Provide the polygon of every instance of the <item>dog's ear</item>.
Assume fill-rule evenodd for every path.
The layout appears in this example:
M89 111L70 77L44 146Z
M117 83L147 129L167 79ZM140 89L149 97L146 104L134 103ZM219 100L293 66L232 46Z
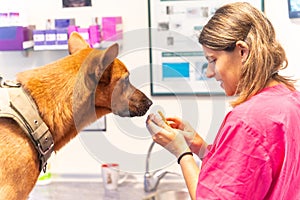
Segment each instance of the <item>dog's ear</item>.
M117 56L119 51L119 47L118 43L116 43L112 45L105 50L104 49L103 54L101 60L101 65L98 66L95 70L95 74L97 79L101 81L103 83L107 83L107 85L110 81L111 75L111 68L109 67L114 61ZM103 76L103 73L105 73L105 76Z
M119 51L119 47L118 43L116 43L112 45L105 50L104 53L102 61L102 65L105 66L106 66L110 65L113 61L118 55Z
M73 54L78 51L85 48L89 48L90 46L83 38L78 32L72 32L70 35L68 42L68 48L69 54Z

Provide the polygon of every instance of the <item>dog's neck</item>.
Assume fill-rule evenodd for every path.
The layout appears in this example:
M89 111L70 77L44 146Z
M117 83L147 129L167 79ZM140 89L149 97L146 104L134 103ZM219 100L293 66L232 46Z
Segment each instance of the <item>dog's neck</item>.
M55 145L53 150L57 151L77 135L80 130L85 126L91 123L97 119L111 112L108 108L97 108L95 116L89 118L86 116L82 116L84 111L80 110L76 110L74 103L78 99L82 100L82 97L76 97L78 90L87 90L80 93L93 93L86 88L75 88L78 81L77 73L79 72L80 64L72 63L72 59L69 60L68 65L61 63L56 62L48 65L31 70L25 71L17 74L17 79L22 85L22 86L34 100L39 110L41 117L48 126L53 136ZM77 68L73 69L75 65Z

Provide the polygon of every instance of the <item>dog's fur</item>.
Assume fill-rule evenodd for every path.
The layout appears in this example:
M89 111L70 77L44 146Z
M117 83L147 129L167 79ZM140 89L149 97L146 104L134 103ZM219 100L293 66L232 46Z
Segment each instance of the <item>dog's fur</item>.
M126 67L120 60L116 58L118 54L118 45L114 44L105 50L92 49L82 38L78 33L72 33L69 39L69 51L70 55L47 65L43 66L17 74L17 80L32 98L35 102L42 118L49 128L53 136L55 144L54 151L57 151L77 135L80 130L97 119L111 112L122 117L143 116L147 111L152 103L143 93L130 84L128 77L129 73ZM0 118L0 200L18 200L27 199L35 184L39 175L39 162L36 151L32 143L14 120L6 118Z

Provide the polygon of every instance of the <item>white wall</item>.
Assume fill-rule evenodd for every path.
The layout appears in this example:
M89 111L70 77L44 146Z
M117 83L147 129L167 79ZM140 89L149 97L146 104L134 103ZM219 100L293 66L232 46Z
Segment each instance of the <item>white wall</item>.
M296 23L291 21L288 16L288 6L287 1L277 1L265 0L265 6L266 14L273 24L276 30L278 39L286 50L287 55L289 62L289 67L284 71L288 75L294 75L298 80L300 77L299 59L300 45L300 37L299 39L300 31L300 23L298 22Z
M10 7L17 5L27 17L28 24L36 24L38 28L43 28L45 23L46 19L72 17L76 16L76 21L78 25L85 26L90 24L93 17L112 16L123 16L124 30L125 34L133 35L137 34L136 41L129 40L132 42L140 42L146 47L138 48L132 48L132 44L124 42L124 48L119 57L127 66L131 73L131 81L146 94L150 97L149 53L147 49L147 44L148 38L147 34L140 33L140 30L146 29L148 25L148 14L147 1L135 0L126 1L122 0L112 0L108 1L92 0L93 7L65 9L61 9L61 0L48 0L40 1L28 0L23 4L16 0L17 4L9 0L0 2L0 8ZM86 133L82 136L75 139L68 144L51 159L53 173L100 173L100 166L99 155L91 154L91 149L86 144L82 138L89 134L87 137L93 137L97 138L101 135L100 140L94 143L106 159L101 161L119 162L125 171L129 171L138 176L143 172L147 150L151 142L151 139L145 127L145 117L130 119L121 119L110 114L107 117L107 133ZM225 114L228 110L227 104L229 99L222 97L151 97L154 103L151 112L161 109L170 116L175 115L182 117L190 121L195 128L205 138L211 142ZM284 73L299 76L298 59L298 54L300 51L299 39L300 31L300 25L292 24L288 18L287 7L287 1L279 1L265 0L265 6L266 12L273 23L277 31L279 40L281 41L286 49L291 68ZM36 66L51 60L47 55L32 57L35 59L25 57L19 52L0 52L0 73L8 73L11 77L17 71ZM165 166L168 170L175 171L179 171L179 167L174 160L162 166L160 165L165 157L155 158L153 169ZM116 148L116 152L108 151L106 146L108 142L112 148ZM126 155L136 155L130 160L126 160ZM53 58L59 57L60 53L51 53ZM161 148L155 146L154 152L160 152ZM106 155L110 155L110 159L106 158Z

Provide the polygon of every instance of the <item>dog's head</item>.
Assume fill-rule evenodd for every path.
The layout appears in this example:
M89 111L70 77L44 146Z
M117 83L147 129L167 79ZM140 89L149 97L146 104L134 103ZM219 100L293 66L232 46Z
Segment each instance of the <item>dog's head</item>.
M90 96L95 96L94 102L97 115L103 115L103 109L107 113L111 112L122 117L131 117L144 115L152 104L151 100L143 93L132 85L129 80L129 72L124 64L117 58L119 47L117 43L104 50L92 49L82 64L80 73L81 75L78 82L80 84L79 88L83 88L82 83L88 90L96 92ZM88 51L85 49L90 49L89 45L86 42L80 35L75 32L71 34L69 41L69 50L70 54L82 54L79 52Z

